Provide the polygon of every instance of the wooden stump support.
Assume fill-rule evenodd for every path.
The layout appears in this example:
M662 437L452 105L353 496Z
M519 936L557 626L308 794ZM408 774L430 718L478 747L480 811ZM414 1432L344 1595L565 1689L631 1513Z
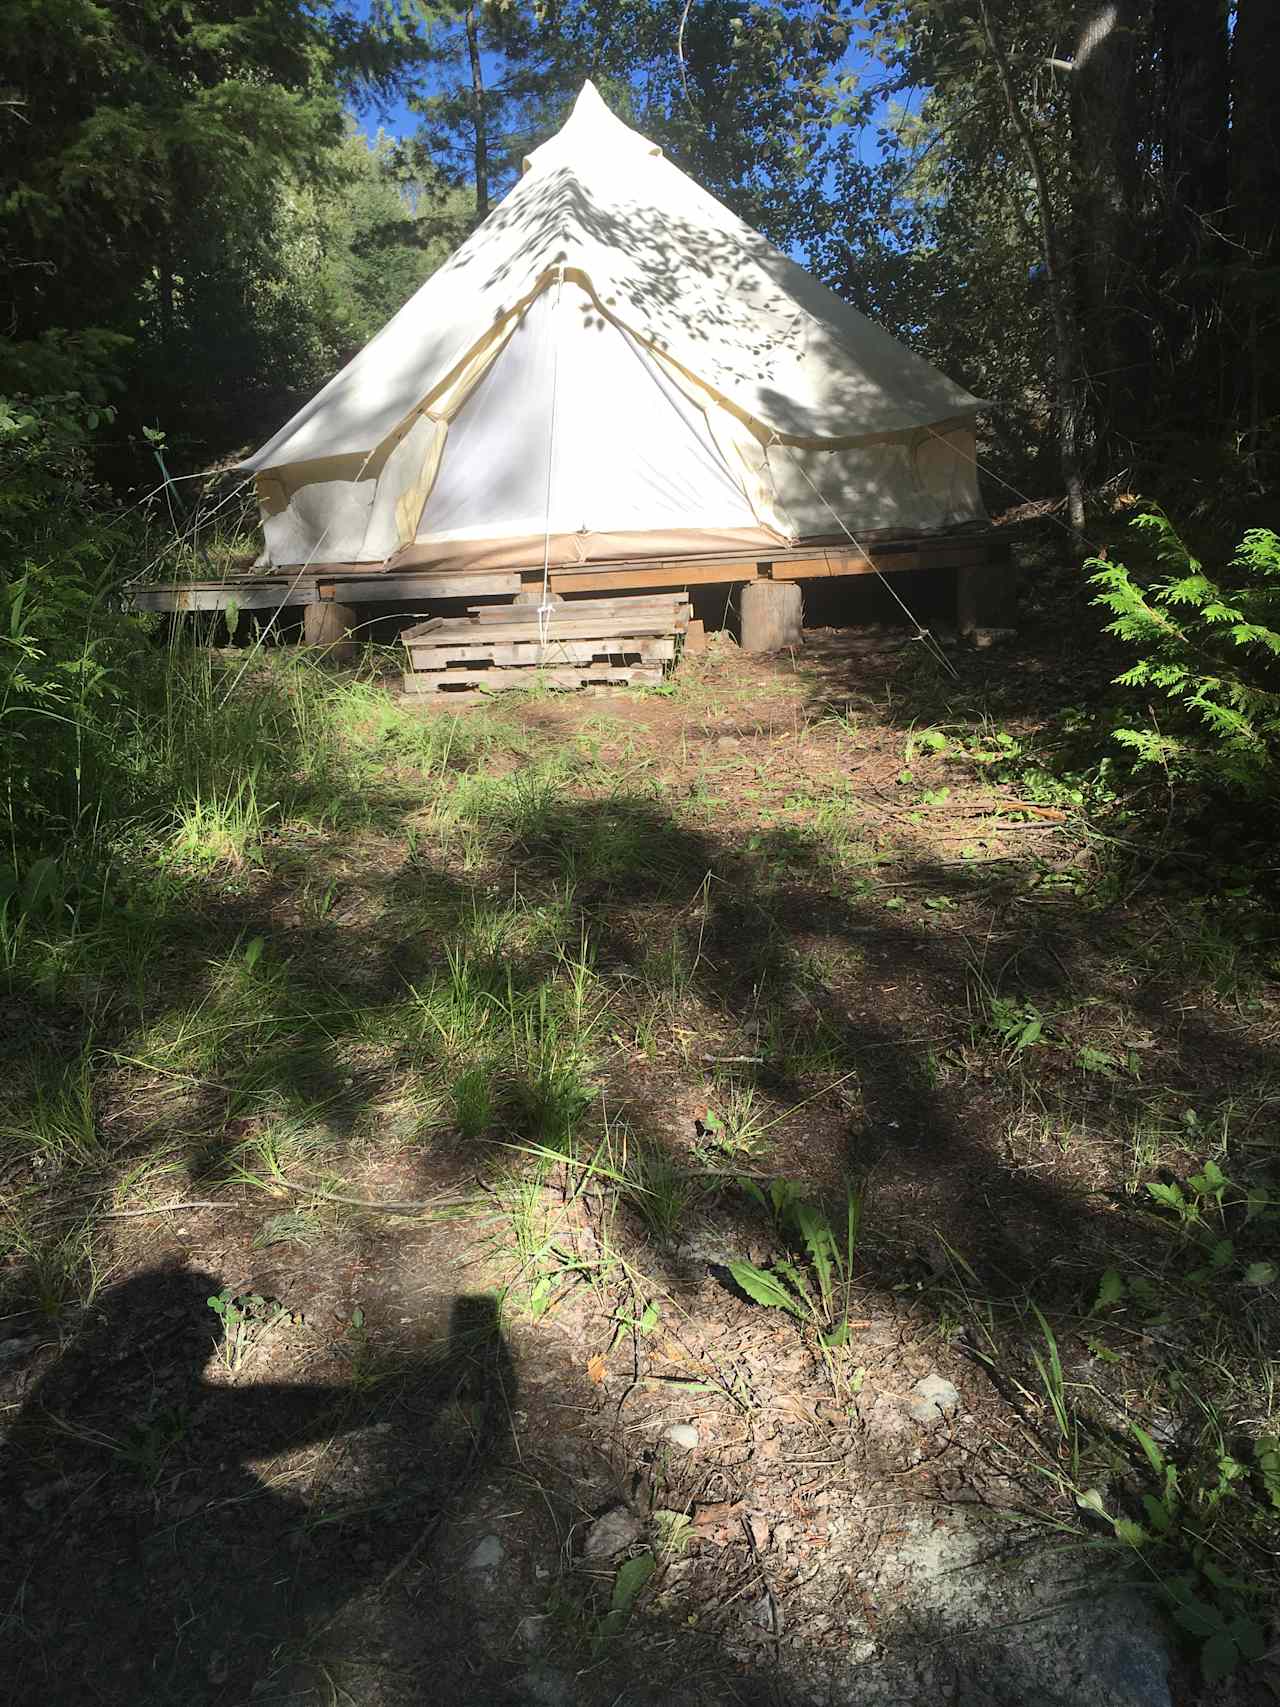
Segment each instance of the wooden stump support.
M959 566L956 570L956 627L961 636L970 637L980 629L1006 629L1015 627L1017 607L1017 571L1007 547L1000 551L993 549L986 562Z
M349 636L357 621L357 614L353 607L328 600L305 605L303 612L303 639L305 645L324 649L326 658L336 663L349 663L355 658L356 644Z
M802 628L803 605L801 589L796 582L766 579L744 584L740 595L740 633L743 652L766 654L803 645Z

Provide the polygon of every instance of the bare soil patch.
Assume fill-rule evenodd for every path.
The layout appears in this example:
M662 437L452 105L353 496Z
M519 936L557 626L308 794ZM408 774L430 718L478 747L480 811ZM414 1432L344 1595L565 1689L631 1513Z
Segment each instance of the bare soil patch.
M403 739L368 774L386 798L364 827L278 824L256 853L153 905L154 948L127 978L118 964L7 1003L10 1127L51 1118L51 1084L91 1057L86 1163L14 1150L3 1184L15 1206L43 1203L42 1242L11 1245L0 1373L4 1427L3 1661L13 1702L691 1703L1090 1700L1145 1707L1201 1696L1195 1668L1112 1543L1064 1494L1067 1467L1029 1303L1054 1324L1066 1384L1119 1444L1106 1500L1123 1499L1127 1420L1164 1439L1170 1319L1095 1304L1104 1272L1164 1274L1183 1261L1148 1208L1145 1180L1184 1178L1215 1152L1230 1175L1262 1183L1273 1160L1277 991L1261 959L1232 964L1178 865L1115 869L1080 800L1036 758L1098 671L1032 627L1013 647L952 657L953 679L899 632L813 633L795 656L751 660L720 639L661 693L530 697L458 713L459 753L489 719L495 738L426 768ZM836 1351L812 1318L752 1300L731 1270L808 1261L748 1186L788 1179L839 1228L851 1182L863 1217ZM1276 1327L1272 1294L1238 1285L1232 1296L1261 1339ZM74 1218L87 1179L102 1210L151 1209L149 1216ZM1268 1661L1214 1698L1261 1700ZM222 1296L248 1323L234 1346L207 1300ZM455 715L405 702L410 725Z

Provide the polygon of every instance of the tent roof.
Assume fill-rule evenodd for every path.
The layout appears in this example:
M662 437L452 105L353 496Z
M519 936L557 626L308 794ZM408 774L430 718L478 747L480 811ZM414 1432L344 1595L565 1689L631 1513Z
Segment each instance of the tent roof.
M257 470L328 457L370 453L445 386L563 268L586 286L603 312L643 342L655 346L765 432L799 442L868 441L972 414L979 401L829 291L665 159L657 147L617 120L588 81L563 129L529 155L522 178L488 218L352 361L243 466Z

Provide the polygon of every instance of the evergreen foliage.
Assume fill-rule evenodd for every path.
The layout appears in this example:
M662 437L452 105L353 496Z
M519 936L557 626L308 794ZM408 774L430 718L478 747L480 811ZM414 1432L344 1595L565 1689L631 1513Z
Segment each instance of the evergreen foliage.
M1074 0L872 0L856 7L861 84L879 134L874 152L857 129L833 131L823 170L837 193L817 197L810 251L827 281L1001 409L989 423L1006 468L1021 488L1037 495L1050 484L1036 449L1055 450L1070 420L1085 474L1096 485L1115 473L1189 510L1228 518L1275 483L1275 424L1280 415L1280 320L1276 268L1280 182L1280 11L1271 0L1127 0L1082 6ZM1060 291L1075 371L1061 372L1050 312L1052 290ZM1010 108L1018 110L1044 170L1043 201ZM1045 214L1059 264L1056 282L1047 278ZM991 42L1003 56L1011 87L1005 91Z
M278 239L290 195L324 186L332 195L349 172L344 104L358 89L386 92L412 56L332 0L309 6L294 0L142 0L124 7L91 0L0 0L0 250L10 284L0 361L0 393L24 398L69 392L118 399L123 430L182 411L197 439L226 431L225 407L238 386L267 372L308 383L315 377L290 335L299 316L260 312L287 277ZM251 433L259 424L242 405L240 414Z
M1118 685L1142 694L1148 703L1150 725L1118 727L1114 735L1141 767L1159 766L1174 776L1258 799L1274 789L1280 752L1280 536L1261 527L1246 531L1228 567L1215 579L1187 548L1166 516L1156 511L1135 518L1134 526L1150 539L1164 575L1144 586L1124 564L1090 558L1091 585L1099 590L1094 601L1113 616L1106 629L1138 654L1137 661L1116 679ZM1151 705L1155 700L1166 702L1158 713Z

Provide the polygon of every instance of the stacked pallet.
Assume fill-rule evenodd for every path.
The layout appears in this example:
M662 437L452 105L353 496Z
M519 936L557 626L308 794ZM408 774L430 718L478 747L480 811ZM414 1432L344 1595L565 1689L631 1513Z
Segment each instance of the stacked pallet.
M543 633L536 605L473 606L464 618L433 618L403 632L409 664L404 680L405 690L414 694L461 693L527 688L539 681L561 689L660 682L675 653L677 637L687 630L690 614L687 593L573 600L553 605Z

